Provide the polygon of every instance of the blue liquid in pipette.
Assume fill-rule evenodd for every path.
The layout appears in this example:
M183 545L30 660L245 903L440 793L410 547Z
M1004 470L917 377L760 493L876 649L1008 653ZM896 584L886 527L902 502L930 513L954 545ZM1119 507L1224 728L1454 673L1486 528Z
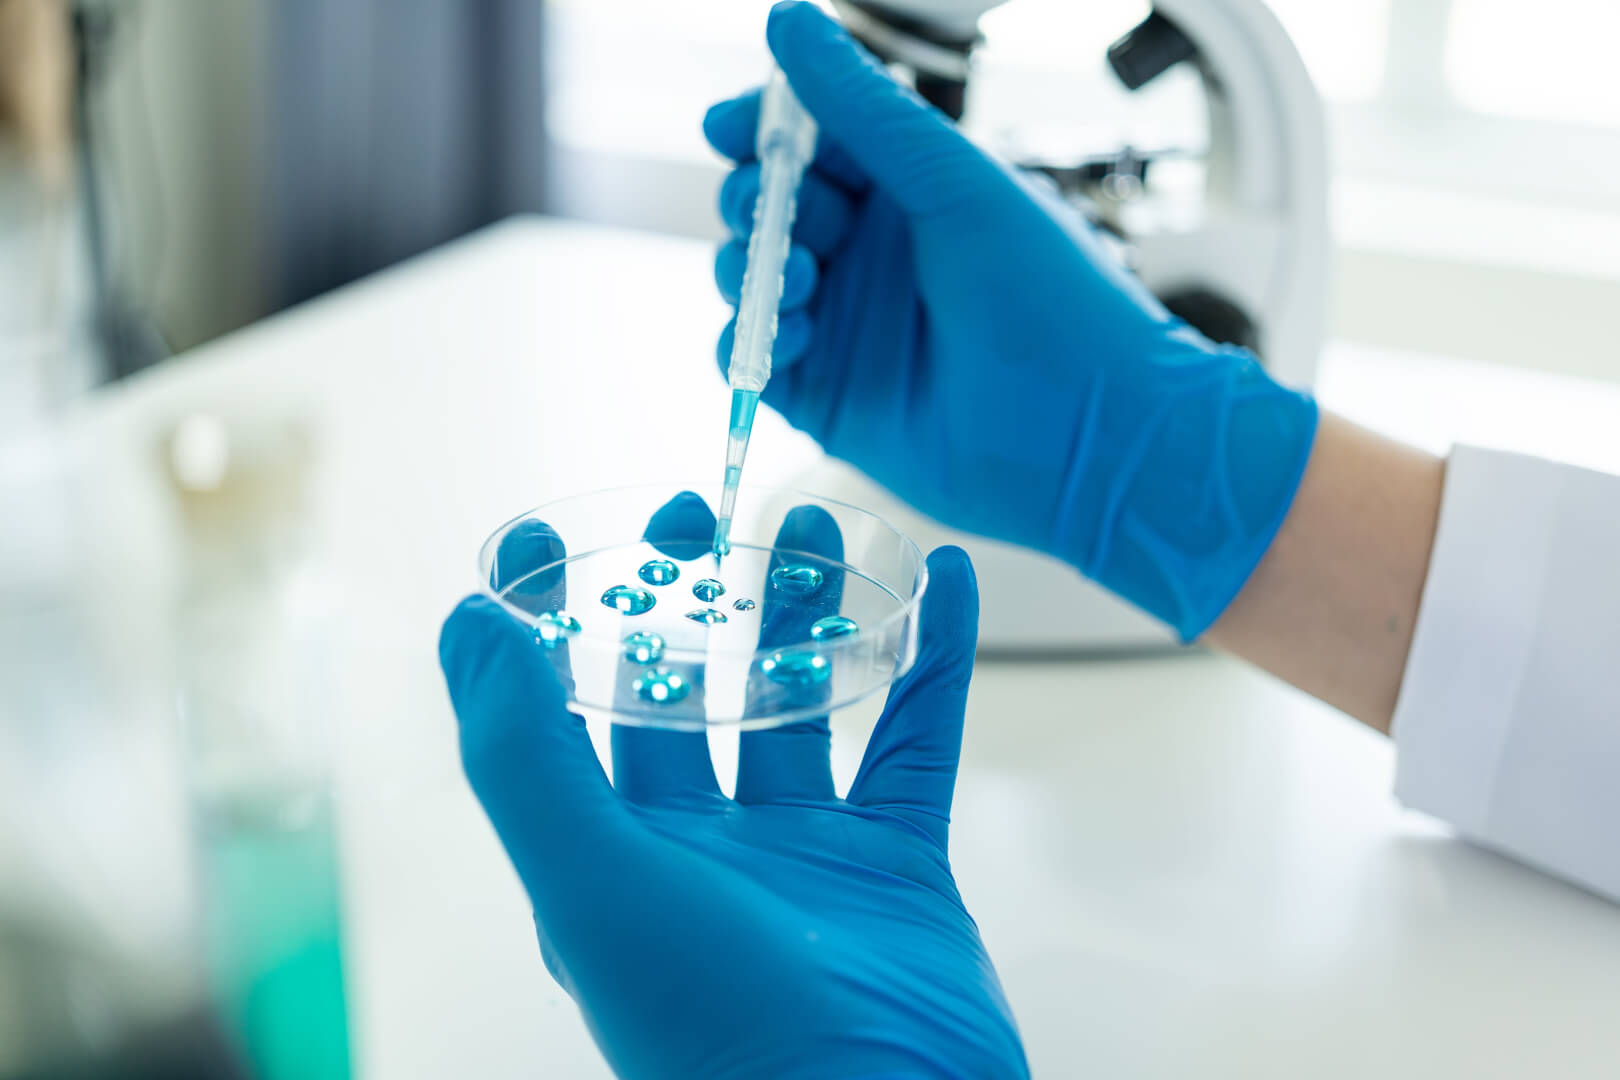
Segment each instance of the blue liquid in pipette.
M713 552L718 558L729 554L731 547L729 538L738 490L759 399L759 393L744 390L733 390L722 495L713 542Z

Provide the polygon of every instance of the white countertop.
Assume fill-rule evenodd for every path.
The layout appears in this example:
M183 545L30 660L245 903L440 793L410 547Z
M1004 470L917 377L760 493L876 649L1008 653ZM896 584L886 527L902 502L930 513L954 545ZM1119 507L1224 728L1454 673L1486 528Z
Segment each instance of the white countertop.
M688 242L530 219L507 223L208 346L87 404L62 425L0 450L0 491L32 492L24 527L0 542L0 586L92 596L81 632L108 685L140 687L155 701L164 657L150 607L173 580L172 526L163 519L157 445L172 423L189 412L305 417L314 427L317 538L341 588L336 761L352 1002L363 1074L374 1078L607 1076L573 1007L543 970L523 894L461 778L434 649L439 620L473 583L476 548L496 523L552 496L628 482L708 477L726 407L711 350L725 311L710 286L710 251ZM1615 1077L1620 1066L1620 908L1464 844L1392 803L1390 744L1325 707L1229 659L1196 655L1144 660L980 664L971 701L951 847L959 882L1002 974L1039 1077ZM1613 422L1620 393L1594 384L1335 346L1323 366L1323 400L1360 420L1437 447L1460 436L1620 469ZM750 462L751 481L790 480L815 459L809 443L763 413ZM875 709L835 717L835 759L847 783ZM19 660L0 658L6 685L26 685Z

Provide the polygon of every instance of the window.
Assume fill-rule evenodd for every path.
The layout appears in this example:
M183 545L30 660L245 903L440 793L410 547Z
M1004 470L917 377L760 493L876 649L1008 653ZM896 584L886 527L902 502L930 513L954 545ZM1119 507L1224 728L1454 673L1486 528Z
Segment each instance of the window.
M1614 66L1614 43L1620 39L1620 6L1600 0L1540 0L1532 5L1514 0L1453 0L1444 65L1447 82L1461 105L1477 112L1620 129L1620 78Z

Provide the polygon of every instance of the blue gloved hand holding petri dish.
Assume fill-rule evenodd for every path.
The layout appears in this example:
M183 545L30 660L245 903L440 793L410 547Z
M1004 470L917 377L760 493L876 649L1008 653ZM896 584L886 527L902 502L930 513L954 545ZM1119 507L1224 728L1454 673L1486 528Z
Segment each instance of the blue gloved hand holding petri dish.
M768 43L790 84L821 128L817 155L802 184L772 380L763 399L835 456L849 461L917 508L946 524L1055 555L1174 627L1186 640L1201 635L1234 597L1267 548L1290 505L1312 445L1317 415L1313 400L1275 384L1245 350L1214 345L1169 313L1105 250L1088 225L1051 193L978 149L810 3L782 3L769 16ZM734 237L718 254L715 273L722 295L737 302L760 171L752 159L758 92L713 106L703 124L711 145L738 164L721 188L720 210ZM729 326L718 346L722 367L731 353Z
M826 717L741 735L735 799L719 790L704 733L614 725L610 785L581 719L566 710L567 664L559 670L534 643L533 631L485 596L466 599L445 624L439 651L458 720L463 765L533 904L544 963L578 1004L595 1040L618 1075L626 1078L1027 1077L1020 1038L988 955L957 890L947 857L948 824L976 638L977 594L971 564L960 549L942 548L929 557L916 664L893 688L846 799L835 795ZM563 539L541 521L513 528L497 553L494 588L520 580L547 611L566 607L561 576L531 573L564 558ZM762 587L761 645L807 640L811 623L838 610L840 582L828 580L814 604L787 603ZM838 559L843 539L825 511L803 506L787 514L775 547ZM689 493L672 500L648 524L646 539L713 534L711 509ZM663 546L672 559L703 554L676 550Z

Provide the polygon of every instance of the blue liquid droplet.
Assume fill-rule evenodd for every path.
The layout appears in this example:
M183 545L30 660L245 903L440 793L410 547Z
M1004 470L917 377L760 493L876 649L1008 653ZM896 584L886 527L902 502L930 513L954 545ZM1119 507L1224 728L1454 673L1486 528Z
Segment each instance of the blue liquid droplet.
M690 683L679 673L666 669L654 669L640 675L631 686L634 692L643 700L658 704L672 704L680 701L687 697L691 689Z
M705 578L693 584L692 591L695 597L706 603L712 603L725 593L725 586L720 581L710 578Z
M654 596L646 590L638 587L622 585L609 588L602 594L601 601L605 606L616 609L625 615L640 615L651 609L656 603Z
M761 671L774 682L788 687L806 687L824 682L831 674L832 664L826 657L811 651L781 651L771 655L761 662Z
M704 608L687 612L685 617L696 622L711 625L726 623L727 617L721 612L712 608Z
M853 620L840 615L833 615L818 620L810 627L810 636L813 641L824 642L857 635L859 631L859 625Z
M804 564L786 564L772 571L770 577L773 587L790 595L800 597L809 595L821 587L824 579L822 572L815 567Z
M755 609L757 605L753 599L747 598L737 598L732 605L735 610L742 612L751 611Z
M663 655L665 648L665 640L659 635L653 632L639 631L627 636L623 641L625 658L635 663L645 665L656 663Z
M542 613L535 619L534 629L536 640L547 648L554 648L568 637L576 635L581 632L581 625L577 619L564 611Z
M654 559L648 561L641 566L638 572L640 579L648 584L659 586L671 584L679 577L679 569L672 561L661 559Z

